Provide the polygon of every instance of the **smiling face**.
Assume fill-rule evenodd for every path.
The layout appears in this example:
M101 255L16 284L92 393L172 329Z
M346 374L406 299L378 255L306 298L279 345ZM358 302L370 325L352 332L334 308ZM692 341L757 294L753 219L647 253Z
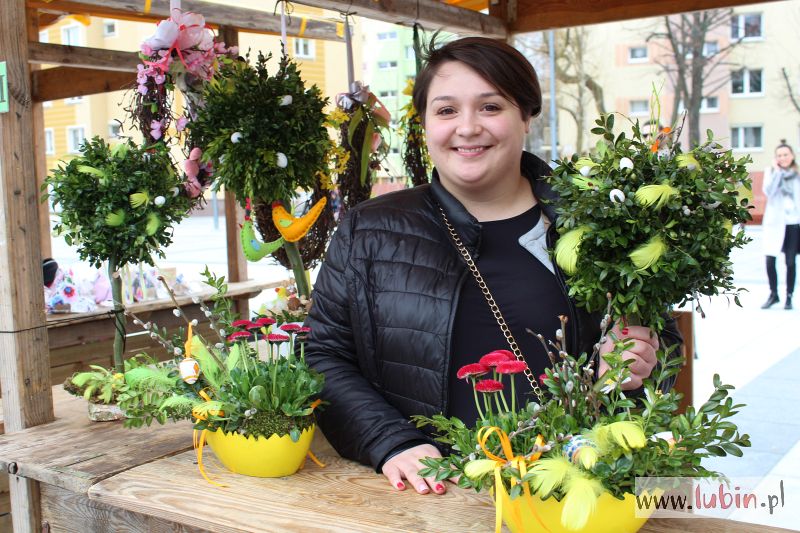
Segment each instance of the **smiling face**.
M775 158L778 165L782 168L786 169L792 166L794 162L794 155L791 149L785 146L780 146L782 147L777 148L775 154Z
M520 159L525 136L529 129L531 119L523 120L520 110L514 103L508 100L491 84L472 69L461 62L451 61L441 65L432 80L428 92L424 122L429 152L444 187L457 198L472 197L482 193L488 193L495 188L513 190L522 178L520 172Z

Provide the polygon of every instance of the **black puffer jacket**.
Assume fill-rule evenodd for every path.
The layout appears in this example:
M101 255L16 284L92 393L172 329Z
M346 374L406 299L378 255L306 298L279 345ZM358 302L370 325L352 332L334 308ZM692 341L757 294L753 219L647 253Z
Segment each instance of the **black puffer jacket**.
M327 438L342 456L377 468L386 455L406 442L430 439L408 421L410 415L420 414L428 416L447 411L451 334L462 284L469 272L445 228L438 206L443 208L473 257L477 259L482 225L442 186L434 172L433 183L371 199L348 212L335 233L314 287L313 304L307 324L313 330L305 351L310 365L327 376L322 398L330 403L319 416L319 424ZM543 214L551 221L555 220L553 191L542 177L550 174L550 168L538 157L524 152L521 166L523 174L531 181L534 194L542 203ZM579 346L582 351L590 351L599 336L599 319L573 307L569 346ZM551 247L556 235L554 223L549 229L547 243ZM680 339L671 323L666 333L674 342ZM565 288L562 274L555 269L561 286Z

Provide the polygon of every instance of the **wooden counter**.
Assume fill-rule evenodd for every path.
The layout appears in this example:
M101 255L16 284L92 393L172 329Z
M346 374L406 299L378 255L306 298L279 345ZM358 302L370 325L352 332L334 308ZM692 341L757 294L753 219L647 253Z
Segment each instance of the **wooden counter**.
M40 482L42 516L52 532L96 533L120 531L149 532L359 532L492 533L495 509L488 496L450 486L446 495L421 496L409 490L399 492L389 489L384 479L373 470L338 457L322 438L316 438L312 449L327 466L323 469L310 462L298 475L276 479L262 479L232 474L218 464L208 447L204 456L207 471L215 481L228 485L224 489L210 485L199 474L191 446L191 426L188 422L126 431L120 423L91 423L86 419L84 401L54 390L58 419L53 423L0 437L0 466ZM673 520L653 519L641 531L646 533L687 532L706 533L759 531L777 533L785 530L716 519Z

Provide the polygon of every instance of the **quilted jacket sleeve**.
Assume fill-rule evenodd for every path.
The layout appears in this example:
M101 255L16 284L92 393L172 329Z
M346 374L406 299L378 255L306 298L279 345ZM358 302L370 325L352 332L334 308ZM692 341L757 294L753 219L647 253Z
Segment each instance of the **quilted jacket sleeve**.
M389 453L410 441L431 441L396 409L392 407L365 376L359 362L376 355L369 353L358 353L358 336L370 325L359 323L354 330L354 307L359 294L364 288L360 277L354 274L349 260L353 243L352 227L358 213L351 210L340 224L330 243L325 261L320 270L313 292L313 305L306 324L312 328L306 348L306 359L311 367L325 375L325 385L321 397L329 403L318 415L318 422L326 437L341 456L378 468Z

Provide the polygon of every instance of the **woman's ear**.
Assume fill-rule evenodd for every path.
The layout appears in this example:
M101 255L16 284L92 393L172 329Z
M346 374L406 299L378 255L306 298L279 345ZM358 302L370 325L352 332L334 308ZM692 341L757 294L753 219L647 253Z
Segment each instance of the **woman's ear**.
M533 117L529 117L526 121L525 119L525 133L528 134L530 133L531 124L533 119Z

